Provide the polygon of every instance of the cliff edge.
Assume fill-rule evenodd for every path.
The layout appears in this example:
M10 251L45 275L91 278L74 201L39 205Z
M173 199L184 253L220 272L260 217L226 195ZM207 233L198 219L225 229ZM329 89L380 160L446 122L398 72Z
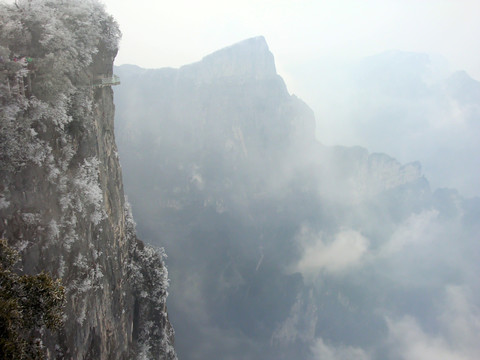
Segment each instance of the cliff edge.
M173 343L173 330L168 320L165 303L167 294L168 276L163 260L163 252L150 248L136 238L134 222L123 192L122 176L114 136L114 110L112 85L119 81L111 73L120 33L116 24L97 1L54 1L17 1L16 5L0 4L0 234L22 253L21 271L28 274L44 271L62 279L66 292L65 322L62 330L55 334L36 334L42 341L47 358L82 359L130 359L135 358L176 359Z

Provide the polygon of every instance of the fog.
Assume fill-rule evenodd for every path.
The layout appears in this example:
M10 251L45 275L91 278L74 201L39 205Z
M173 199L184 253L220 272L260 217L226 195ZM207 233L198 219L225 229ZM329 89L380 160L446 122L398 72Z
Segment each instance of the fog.
M420 53L397 51L388 51L346 64L303 64L299 70L307 81L304 86L308 89L304 100L311 104L317 118L317 137L323 144L361 145L375 152L385 152L403 162L420 161L424 171L432 186L456 188L467 196L479 196L480 159L472 154L478 152L478 138L480 131L478 120L480 113L478 101L480 97L480 83L472 78L464 71L451 71L447 60L443 57Z
M471 0L381 1L244 1L240 4L210 0L202 2L181 1L169 2L106 0L106 8L118 21L124 35L114 73L120 76L121 86L115 86L115 133L125 186L141 240L166 249L170 282L167 312L176 332L175 347L180 359L309 360L475 360L480 352L480 262L480 157L480 49L477 45L479 2Z
M349 66L333 89L350 82L355 85L327 98L333 102L319 120L305 102L290 94L264 38L256 37L206 56L203 60L180 68L146 69L130 65L115 67L123 85L115 87L116 135L125 183L141 239L166 248L171 283L168 310L176 332L176 349L181 359L428 359L474 359L478 353L479 294L478 275L480 199L455 189L436 188L419 161L426 154L436 126L434 112L447 124L437 141L449 141L452 134L451 101L471 111L463 121L471 128L462 130L462 144L476 146L468 136L474 137L478 103L470 96L479 84L467 75L447 73L426 78L429 56L392 51ZM323 137L320 125L329 113L333 118L335 104L344 124L352 124L353 139L365 138L364 146L339 146L316 140ZM451 168L436 168L438 179L447 174L457 180L477 170L466 165L476 152L468 154L456 150ZM402 144L412 146L399 161L380 147L402 148ZM417 147L406 134L410 126L420 135ZM435 155L446 161L451 151L445 149ZM380 82L386 73L396 84ZM322 84L317 93L325 92L327 84ZM396 125L391 130L381 120ZM375 152L367 150L370 143Z
M106 6L120 24L124 34L116 64L134 64L147 68L177 67L197 61L207 54L252 36L265 35L276 58L276 64L290 91L308 103L316 115L318 140L327 145L360 145L374 152L385 152L402 162L421 161L424 172L434 187L454 187L469 196L478 195L479 161L471 153L478 152L478 105L478 83L469 80L480 79L480 51L475 45L480 26L476 15L480 10L478 1L369 1L244 1L240 3L211 0L197 3L186 0L166 4L143 0L133 2L105 0ZM463 87L462 93L471 93L469 98L458 99L458 87Z
M300 76L290 67L330 59L357 59L393 49L405 51L440 54L448 59L452 66L452 70L465 70L476 79L480 79L479 51L475 45L480 28L477 17L480 5L476 0L461 0L453 2L446 0L403 1L391 0L369 0L360 2L352 0L324 1L296 0L229 1L207 0L199 3L188 0L160 3L149 0L128 1L124 0L105 0L106 8L122 26L123 37L116 64L135 64L147 68L176 67L196 61L207 54L241 40L261 34L268 39L271 50L276 56L280 71L289 84L290 90L304 98L301 85L309 79Z
M176 348L180 359L267 359L386 360L477 359L479 352L480 296L478 280L480 251L479 148L480 51L477 45L479 3L475 1L273 1L153 3L147 0L132 2L107 0L106 6L119 22L124 35L116 63L116 71L123 84L115 89L116 135L125 183L141 238L166 249L171 282L168 310L176 332ZM247 41L200 59L214 51L260 34L266 37Z

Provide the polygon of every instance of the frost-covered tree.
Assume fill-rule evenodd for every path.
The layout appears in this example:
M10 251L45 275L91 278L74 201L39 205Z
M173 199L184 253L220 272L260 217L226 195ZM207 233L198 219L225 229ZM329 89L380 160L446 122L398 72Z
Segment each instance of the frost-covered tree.
M18 0L15 6L0 3L0 166L17 168L23 166L29 161L43 164L48 157L49 145L42 136L51 126L61 131L66 127L77 127L83 114L81 110L89 106L88 93L94 80L90 67L94 57L102 48L115 53L120 35L118 27L110 16L106 15L101 4L97 1L51 0L36 1Z
M117 26L111 26L114 22L110 16L106 15L101 4L94 0L77 1L73 0L48 0L38 1L18 0L17 7L9 6L0 6L0 45L8 49L9 54L3 55L4 64L8 64L15 58L19 59L26 57L31 59L27 70L37 81L33 82L31 91L37 98L54 102L59 93L67 94L74 89L71 85L88 84L90 80L84 70L92 63L93 56L99 52L99 46L107 46L109 51L116 48L120 33Z

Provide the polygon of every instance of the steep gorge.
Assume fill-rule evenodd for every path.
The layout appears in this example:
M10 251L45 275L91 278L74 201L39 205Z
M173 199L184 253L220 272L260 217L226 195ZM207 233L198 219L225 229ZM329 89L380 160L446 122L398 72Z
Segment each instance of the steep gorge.
M326 146L314 140L314 114L305 103L290 93L275 67L274 58L263 36L248 39L208 55L198 62L175 69L147 69L126 65L115 68L125 85L114 89L118 106L116 134L125 176L126 192L138 217L138 231L149 242L162 244L167 249L172 282L169 309L175 328L180 334L175 348L183 359L243 359L256 360L303 359L399 359L393 342L400 338L395 328L405 316L412 316L425 330L440 316L432 304L446 300L452 283L465 289L476 289L477 282L469 280L478 268L472 254L478 254L478 199L465 199L453 190L433 191L417 162L402 164L387 154L373 153L362 147Z

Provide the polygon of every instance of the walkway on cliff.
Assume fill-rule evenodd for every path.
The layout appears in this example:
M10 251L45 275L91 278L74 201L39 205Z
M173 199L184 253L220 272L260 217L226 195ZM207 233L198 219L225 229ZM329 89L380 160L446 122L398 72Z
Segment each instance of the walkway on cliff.
M120 84L120 79L117 75L114 75L110 76L100 76L96 78L93 82L91 86L94 87L114 86Z

